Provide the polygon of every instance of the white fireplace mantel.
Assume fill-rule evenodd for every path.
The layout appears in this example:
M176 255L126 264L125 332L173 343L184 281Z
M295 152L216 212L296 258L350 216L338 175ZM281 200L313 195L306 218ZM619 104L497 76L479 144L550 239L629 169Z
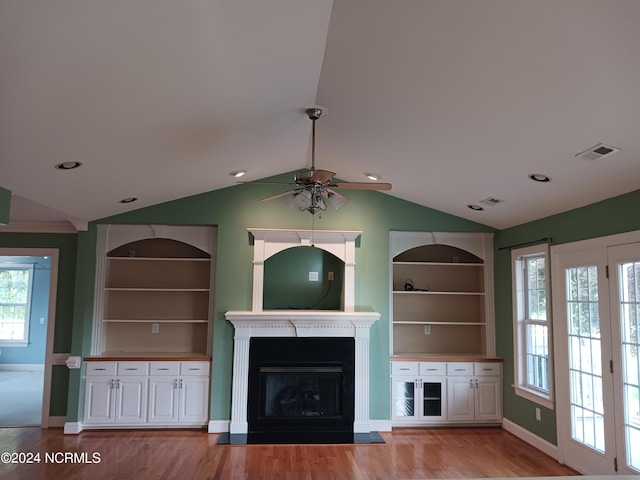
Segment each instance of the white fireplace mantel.
M355 382L354 433L370 433L369 404L369 369L370 359L369 348L370 326L381 317L378 312L355 311L355 266L356 241L362 231L318 231L248 228L254 239L253 280L253 299L251 311L226 311L226 319L234 325L234 341L232 393L232 405L230 434L246 434L248 430L247 412L248 398L249 349L251 337L351 337L355 339ZM314 246L329 252L345 262L343 311L315 310L273 310L263 311L264 263L266 259L283 250L298 246Z

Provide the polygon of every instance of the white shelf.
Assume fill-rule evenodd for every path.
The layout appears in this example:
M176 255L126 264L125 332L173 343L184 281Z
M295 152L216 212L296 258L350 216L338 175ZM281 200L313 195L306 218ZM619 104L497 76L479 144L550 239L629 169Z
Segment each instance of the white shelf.
M493 336L493 253L492 234L485 233L405 232L391 232L391 334L393 355L423 355L461 353L480 355L492 354L495 350ZM406 283L415 286L416 290L404 290ZM422 329L433 326L429 334L422 334Z
M127 353L150 351L167 353L184 352L209 353L212 339L211 321L215 246L215 227L188 227L148 225L100 225L97 249L95 320L92 353L98 355L106 351ZM150 324L162 324L158 331L150 329Z
M394 261L392 265L401 265L424 266L435 266L458 267L482 267L485 265L481 263L463 263L455 262L457 263L449 262L436 262L402 261Z
M104 289L107 291L116 291L139 292L208 292L211 290L207 288L148 288L126 287L109 287Z
M208 320L204 319L103 319L103 322L118 323L208 323Z
M409 321L401 320L403 321L398 320L398 321L394 320L393 323L395 325L442 325L449 326L447 325L470 326L486 326L486 322L446 322L424 321Z
M169 261L176 262L174 261L189 262L208 262L212 261L208 258L194 257L107 257L107 261L147 261L158 262Z
M412 291L398 290L394 290L393 293L396 294L422 295L457 295L470 296L468 295L477 296L483 296L486 294L483 292L466 292L444 291Z

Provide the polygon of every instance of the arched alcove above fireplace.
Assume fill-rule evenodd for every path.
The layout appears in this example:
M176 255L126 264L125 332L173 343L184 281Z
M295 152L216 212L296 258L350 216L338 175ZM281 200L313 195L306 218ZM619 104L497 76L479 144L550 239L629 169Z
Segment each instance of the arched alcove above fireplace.
M254 243L253 276L253 291L252 312L262 311L264 306L264 271L265 261L272 256L290 248L302 246L313 247L327 251L344 262L343 293L342 305L345 312L353 312L355 303L355 265L356 242L362 231L293 230L248 228L253 237Z

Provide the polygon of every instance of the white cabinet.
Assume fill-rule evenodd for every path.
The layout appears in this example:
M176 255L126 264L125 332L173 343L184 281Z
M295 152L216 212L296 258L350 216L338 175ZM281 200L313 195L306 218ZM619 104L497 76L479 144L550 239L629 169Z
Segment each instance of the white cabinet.
M87 374L85 398L85 424L118 424L123 425L146 423L148 381L147 372L147 365L142 362L121 362L117 365L113 362L93 362L87 369Z
M149 404L149 414L148 423L153 424L202 424L207 421L209 392L209 364L205 362L160 362L152 367L150 381Z
M470 422L491 423L500 422L502 417L501 399L502 395L501 364L497 363L482 363L461 362L448 364L447 379L448 414L447 419L451 422Z
M493 424L502 422L502 365L498 362L442 362L392 361L391 365L392 373L392 423L397 426L408 425L461 424Z
M446 419L446 390L445 363L415 362L392 362L392 421L397 424L413 424L438 423Z
M122 427L195 426L205 425L208 420L209 390L209 362L203 361L96 362L86 362L85 410L84 424L89 427Z

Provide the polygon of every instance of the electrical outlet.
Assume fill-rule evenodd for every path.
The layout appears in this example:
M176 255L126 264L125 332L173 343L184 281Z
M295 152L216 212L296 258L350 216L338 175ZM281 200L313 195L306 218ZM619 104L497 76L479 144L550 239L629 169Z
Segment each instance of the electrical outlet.
M328 274L328 279L329 281L333 281L334 279L334 273L333 271L329 271Z
M309 281L312 282L316 282L320 279L319 278L318 272L309 272Z
M41 325L44 325L45 323L45 319L44 317L40 317L39 321Z
M159 323L152 323L152 333L156 334L159 333Z
M535 409L535 413L536 419L537 421L541 421L541 412L540 408L536 407Z
M425 325L424 328L424 334L426 335L430 335L431 333L431 326L429 325Z

